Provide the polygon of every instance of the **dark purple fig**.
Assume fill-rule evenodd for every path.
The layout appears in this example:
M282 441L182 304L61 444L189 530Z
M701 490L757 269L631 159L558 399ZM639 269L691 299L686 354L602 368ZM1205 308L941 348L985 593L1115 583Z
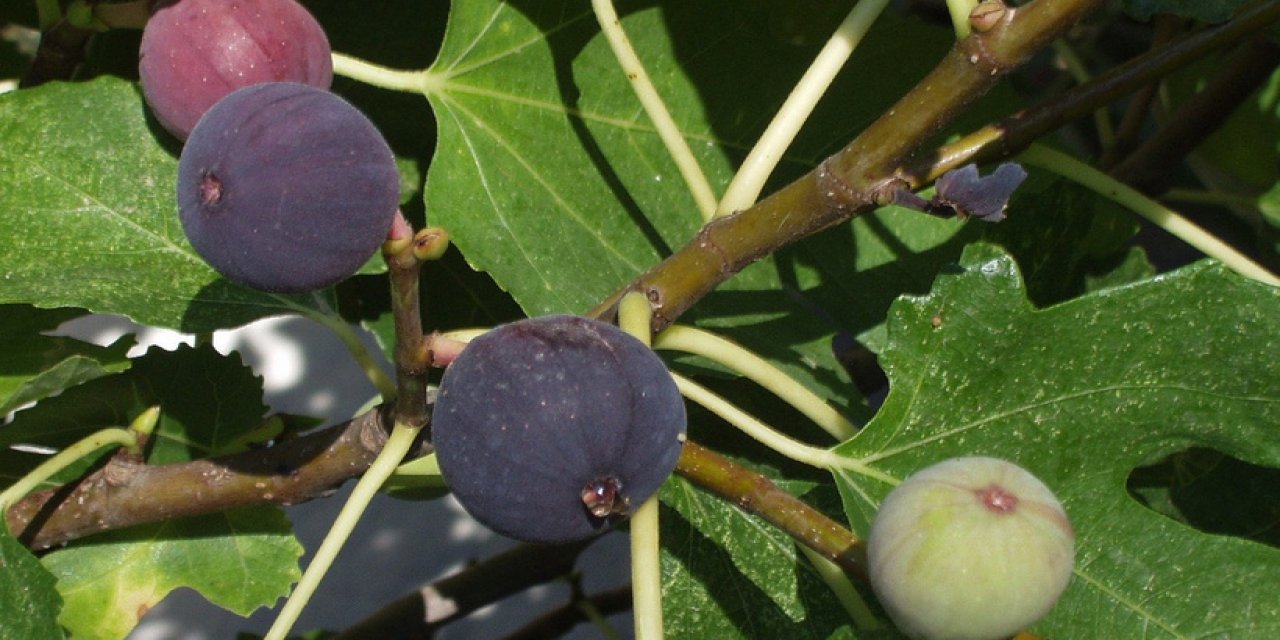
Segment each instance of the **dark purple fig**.
M332 80L331 48L323 29L304 7L294 0L178 0L159 3L146 24L140 46L139 70L144 96L160 123L177 137L184 140L201 116L216 102L238 88L271 81L293 81L328 89Z
M296 83L267 83L239 89L217 103L197 124L180 157L177 193L184 232L197 252L225 278L262 291L300 293L329 286L353 274L378 250L388 231L399 202L399 179L392 153L376 127L350 103L327 91Z
M684 403L665 364L646 345L612 325L581 317L560 315L523 320L495 328L472 341L445 371L432 415L432 437L442 474L460 503L476 519L502 535L529 542L557 543L583 539L604 531L650 497L672 472L682 449L686 420Z

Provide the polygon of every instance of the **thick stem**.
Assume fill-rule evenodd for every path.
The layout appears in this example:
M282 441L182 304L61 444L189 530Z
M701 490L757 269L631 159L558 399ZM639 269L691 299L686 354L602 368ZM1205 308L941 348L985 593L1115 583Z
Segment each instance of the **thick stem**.
M873 208L893 188L900 185L899 168L916 149L1010 71L1099 5L1103 0L1059 0L1032 4L1007 11L1001 21L989 30L963 39L921 82L845 148L796 181L745 211L712 220L684 247L593 310L593 316L609 315L624 291L641 291L654 305L653 329L658 332L671 324L693 304L743 268L779 248Z
M749 470L694 442L687 441L676 468L678 474L700 487L748 512L759 516L788 534L799 543L808 547L837 565L854 578L866 582L865 548L860 540L850 531L811 506L785 492L767 478Z
M100 469L74 483L33 493L13 505L5 514L10 531L31 549L45 549L95 533L140 524L249 506L294 504L329 494L343 482L364 473L383 446L387 436L378 411L367 412L351 421L263 449L172 465L146 465L126 457L116 457Z
M422 308L419 291L421 262L414 258L411 247L394 254L385 254L391 285L391 303L395 333L394 363L396 372L396 398L394 406L394 423L417 428L427 427L429 422L427 402L427 374L430 367L430 355L425 343L422 325Z

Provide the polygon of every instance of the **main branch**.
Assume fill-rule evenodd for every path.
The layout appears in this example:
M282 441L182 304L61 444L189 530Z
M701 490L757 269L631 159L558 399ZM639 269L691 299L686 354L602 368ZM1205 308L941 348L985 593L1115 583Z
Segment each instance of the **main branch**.
M788 244L845 221L884 202L892 188L903 184L902 167L918 148L1009 72L1098 6L1103 0L1043 0L1005 12L1004 18L991 29L961 40L924 79L842 150L804 176L750 208L733 215L715 219L702 228L688 244L597 307L592 314L599 316L611 314L622 294L635 289L644 293L654 307L653 331L661 331L717 286L751 263Z

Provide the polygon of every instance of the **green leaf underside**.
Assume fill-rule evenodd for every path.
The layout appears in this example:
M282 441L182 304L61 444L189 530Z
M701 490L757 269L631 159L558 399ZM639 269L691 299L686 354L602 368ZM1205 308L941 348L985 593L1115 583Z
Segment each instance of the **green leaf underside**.
M1144 508L1125 491L1130 469L1192 446L1209 447L1255 464L1280 467L1280 361L1265 346L1280 343L1275 317L1280 317L1280 292L1204 262L1146 282L1101 291L1039 311L1028 304L1021 277L1009 256L986 244L968 248L957 273L940 276L931 294L895 303L889 318L889 343L881 358L891 381L891 392L874 421L837 451L899 478L944 458L970 454L1001 456L1026 467L1052 487L1064 503L1078 535L1075 580L1056 609L1036 630L1050 637L1273 637L1280 633L1280 550L1241 539L1203 533ZM888 485L841 471L835 475L854 529L863 531Z
M292 527L280 508L253 508L163 522L98 535L85 543L50 553L42 559L44 566L58 578L57 587L65 602L59 621L79 639L112 640L124 638L146 612L172 590L185 586L196 590L213 603L245 617L259 607L273 605L301 575L297 564L303 550L292 534Z
M664 622L668 638L854 638L845 612L805 559L799 554L790 538L767 523L697 489L681 478L674 478L664 486L662 497L665 508L661 519Z
M4 327L4 333L0 334L0 353L5 354L0 361L0 415L4 415L27 403L38 401L89 380L126 369L130 364L126 356L132 340L123 339L105 348L70 338L43 335L65 321L83 315L83 311L75 309L41 310L24 305L0 305L0 326Z
M797 591L797 574L809 568L787 535L756 517L731 507L697 489L683 479L673 478L664 488L662 495L663 503L678 512L685 522L726 552L734 568L771 599L792 622L799 622L806 618L805 603L800 600Z
M175 201L176 152L165 148L162 135L149 122L138 86L115 78L105 77L82 83L56 83L0 95L0 255L4 255L0 303L31 303L46 307L68 306L126 316L140 323L198 332L242 325L256 319L317 307L314 297L267 294L231 284L207 266L186 241L177 214Z
M60 448L103 428L128 426L144 409L159 404L162 413L148 449L148 463L157 464L182 462L217 454L260 425L267 409L262 403L261 380L235 356L223 356L207 345L198 348L183 346L172 352L154 348L133 361L133 368L125 373L104 377L71 389L32 408L17 413L12 423L0 428L0 478L9 483L41 461L42 457L6 449L14 443L31 443ZM82 472L93 461L87 460L56 476L51 482L64 482Z
M498 3L489 0L456 4L440 57L432 70L441 85L427 94L439 119L440 143L428 175L425 198L434 223L444 225L473 266L490 274L530 315L585 311L690 239L701 223L694 201L614 59L585 0ZM955 259L929 251L954 236L963 225L912 213L832 231L826 241L809 243L745 269L703 300L681 320L723 332L754 349L827 397L848 398L855 393L831 354L829 336L836 329L860 332L878 321L891 298L904 291L923 291L935 271L928 262ZM619 3L624 26L715 190L725 188L735 167L850 3L831 4L815 19L811 5L727 1L694 3ZM792 179L843 144L921 76L954 40L949 31L887 16L869 34L772 179L769 190ZM926 255L904 274L891 265L869 291L843 284L899 257L904 246ZM1002 89L976 113L1009 111L1016 102ZM838 301L837 307L812 298L825 292ZM733 33L733 37L706 38L707 33Z
M14 538L5 527L0 526L0 622L0 637L10 640L30 640L62 637L57 631L57 619L62 602L55 588L55 578L46 570L29 550Z

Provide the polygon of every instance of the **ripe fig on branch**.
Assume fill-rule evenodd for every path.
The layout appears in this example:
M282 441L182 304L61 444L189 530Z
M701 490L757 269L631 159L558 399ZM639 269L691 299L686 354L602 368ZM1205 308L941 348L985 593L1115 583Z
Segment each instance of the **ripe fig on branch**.
M168 0L159 2L145 25L139 51L139 74L144 96L160 124L180 139L186 139L201 116L219 100L238 88L271 81L293 81L328 90L332 81L331 49L324 30L309 12L295 0Z
M555 543L584 539L602 532L648 499L672 472L683 445L686 417L682 398L663 362L645 344L613 325L581 317L562 315L521 320L494 329L473 340L449 366L442 379L432 418L432 438L443 477L465 509L479 521L503 535L528 542Z
M373 123L349 103L328 91L297 83L265 83L239 89L217 103L196 125L180 156L177 192L182 227L195 250L226 279L260 290L283 293L301 293L329 286L355 273L376 252L386 238L399 203L399 177L392 152Z
M1031 473L1007 461L988 457L960 457L940 462L910 476L887 496L875 518L867 542L869 574L876 595L899 628L912 637L927 640L1003 640L1037 621L1050 611L1070 581L1074 558L1074 533L1063 508L1051 491Z

